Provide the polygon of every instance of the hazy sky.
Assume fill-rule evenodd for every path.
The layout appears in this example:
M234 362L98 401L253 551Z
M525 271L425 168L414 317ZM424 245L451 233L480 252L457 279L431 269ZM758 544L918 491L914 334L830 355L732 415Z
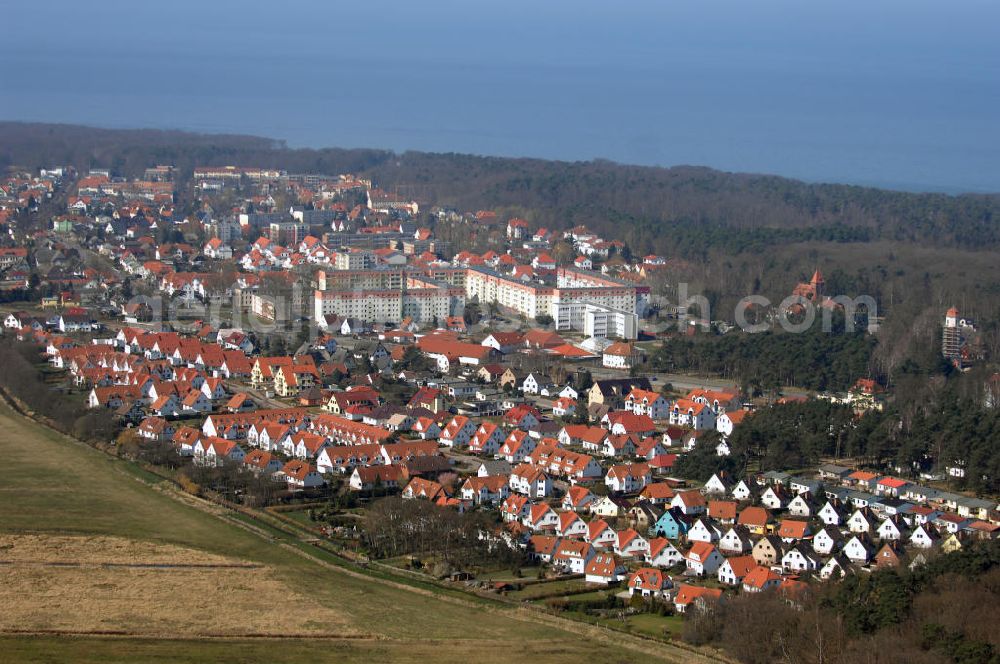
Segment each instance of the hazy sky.
M52 0L46 3L0 2L5 29L0 45L0 118L254 133L287 139L292 145L394 148L575 159L603 158L646 164L699 164L729 170L770 172L802 178L956 190L1000 190L1000 2L992 0L827 1L676 0L625 4L582 0L483 2L337 2L293 0L277 3L178 0L168 3Z

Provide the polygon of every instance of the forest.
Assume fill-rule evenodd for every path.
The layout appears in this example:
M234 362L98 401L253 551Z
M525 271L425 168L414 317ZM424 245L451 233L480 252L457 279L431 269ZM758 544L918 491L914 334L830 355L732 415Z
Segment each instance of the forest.
M15 165L33 168L69 163L79 168L110 167L126 176L138 176L150 163L172 163L187 173L196 165L250 165L285 169L290 172L333 173L353 172L374 177L380 185L420 201L463 208L524 208L537 224L561 228L583 223L602 233L626 227L634 251L652 251L661 243L688 252L717 246L741 252L770 245L819 240L843 243L883 240L925 243L976 250L1000 247L1000 195L947 195L897 192L857 186L807 183L775 176L727 173L700 167L683 166L671 168L628 166L608 161L570 162L411 152L400 154L382 150L290 149L280 140L246 136L196 134L178 131L97 129L77 126L0 122L0 167Z
M982 541L951 554L933 556L922 565L881 570L868 574L852 574L836 584L814 584L793 595L783 596L779 590L758 595L745 593L714 605L710 610L690 616L685 622L683 636L687 642L719 646L743 663L760 664L781 661L791 664L846 664L852 662L915 664L950 662L957 664L995 664L1000 658L1000 635L995 628L1000 622L1000 541Z
M734 380L748 395L779 391L781 387L794 386L821 391L847 391L858 378L870 376L873 351L877 343L875 338L859 330L849 334L842 331L824 332L818 319L809 330L800 334L778 330L751 334L729 333L724 335L672 336L666 339L652 358L653 367L661 371L716 375Z
M118 431L116 420L97 410L88 410L78 395L72 396L63 385L46 381L46 371L38 366L43 350L36 345L16 342L9 337L0 340L0 388L23 404L34 413L58 430L91 443L105 443L114 438Z
M522 551L512 547L502 538L484 537L484 533L492 532L496 525L485 512L462 513L424 500L405 500L397 495L374 502L366 511L361 525L362 539L367 551L375 558L390 558L403 555L433 557L442 570L463 569L478 565L509 566L516 567L524 562Z
M718 458L714 451L719 436L713 431L702 437L694 451L679 458L676 472L682 477L705 482L715 471L724 470L737 477L750 471L785 470L815 466L822 459L852 459L863 466L918 481L923 473L944 473L947 467L969 468L963 477L949 478L957 488L980 494L1000 493L1000 410L987 406L983 393L967 394L969 377L962 376L941 386L937 397L918 404L910 404L903 408L891 403L882 411L872 410L857 416L851 407L822 400L785 403L757 411L737 428L728 441L731 456Z

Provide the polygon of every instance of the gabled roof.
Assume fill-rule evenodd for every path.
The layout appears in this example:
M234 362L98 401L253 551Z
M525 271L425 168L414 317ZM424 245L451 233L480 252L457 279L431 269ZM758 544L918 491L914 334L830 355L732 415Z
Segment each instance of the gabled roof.
M712 500L708 502L708 515L713 518L719 519L730 520L736 519L737 513L737 503L733 501Z
M744 576L743 581L743 585L755 588L761 589L765 588L767 584L780 580L780 576L767 567L761 566L757 566Z
M678 589L674 601L676 605L685 606L693 602L699 598L704 598L707 600L718 600L722 595L723 590L683 584Z
M800 539L805 537L808 531L809 523L805 521L801 521L785 519L781 521L778 531L778 535L783 538L791 538Z
M758 506L751 506L743 509L740 513L738 519L738 524L745 525L762 527L766 525L770 519L770 514L766 509Z
M640 492L640 497L652 500L669 500L674 497L675 492L671 486L664 482L654 482L646 485Z
M752 555L745 555L743 556L735 556L727 558L726 561L733 572L734 576L738 579L742 579L752 570L758 565Z
M630 357L634 355L634 348L631 343L621 342L615 342L609 346L604 350L604 354L607 355Z
M697 541L692 543L691 547L685 556L687 559L699 562L705 562L712 554L716 552L716 547L709 542Z
M670 577L657 568L645 567L637 569L628 580L628 586L642 590L659 591L666 587L670 587L671 583Z
M697 490L689 490L685 491L679 492L674 497L687 507L692 507L705 506L706 504L705 498L701 492Z

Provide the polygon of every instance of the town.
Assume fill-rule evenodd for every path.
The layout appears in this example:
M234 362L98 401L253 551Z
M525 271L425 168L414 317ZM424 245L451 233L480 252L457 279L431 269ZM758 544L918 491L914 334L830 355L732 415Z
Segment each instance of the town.
M665 302L664 278L676 258L632 255L627 243L577 227L555 230L492 211L436 207L354 175L295 174L249 166L197 166L189 176L168 165L150 165L139 179L98 167L79 173L69 166L12 174L0 183L0 220L10 241L0 249L4 344L38 350L34 360L60 398L106 420L109 447L200 496L267 514L317 537L354 563L385 565L474 593L496 595L548 610L621 622L654 639L680 636L684 617L747 594L776 593L794 605L813 586L889 568L915 569L932 559L1000 538L1000 499L964 484L992 472L959 453L924 454L912 463L870 463L861 455L825 452L803 465L775 468L746 453L740 432L778 409L821 407L846 413L845 428L868 412L876 416L892 397L890 387L858 374L846 390L751 390L726 378L670 373L656 359L664 340L692 338L729 327L682 302ZM941 311L940 359L958 372L983 365L987 356L974 322L953 306ZM787 286L802 306L843 313L818 267L809 280ZM414 533L436 518L443 528L474 528L461 542L448 545ZM1000 374L991 373L986 385L988 408L1000 404ZM17 385L3 384L5 397L22 401ZM861 335L878 328L873 315Z

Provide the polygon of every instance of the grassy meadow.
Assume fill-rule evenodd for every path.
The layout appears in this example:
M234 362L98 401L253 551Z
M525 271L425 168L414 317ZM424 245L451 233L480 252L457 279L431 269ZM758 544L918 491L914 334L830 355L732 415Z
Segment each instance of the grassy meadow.
M410 588L338 568L334 560L303 543L258 529L254 533L218 508L176 495L176 491L130 465L47 430L0 404L0 451L6 467L0 482L0 535L48 535L54 538L107 536L149 543L149 549L168 545L265 566L272 578L296 597L307 596L321 607L327 623L310 624L308 615L302 617L316 638L188 639L198 632L198 612L192 612L190 631L179 627L176 634L129 634L120 637L62 634L73 631L62 619L59 634L0 633L0 661L178 661L301 661L307 658L342 662L379 660L406 662L421 660L456 661L474 658L484 662L509 660L511 656L531 654L545 662L612 661L710 661L695 654L602 631L530 611L421 588ZM228 606L224 592L201 603L206 611L242 610ZM273 606L273 611L309 610L290 601ZM135 610L156 617L157 607L144 605L138 595ZM260 624L260 615L247 616L248 625Z

